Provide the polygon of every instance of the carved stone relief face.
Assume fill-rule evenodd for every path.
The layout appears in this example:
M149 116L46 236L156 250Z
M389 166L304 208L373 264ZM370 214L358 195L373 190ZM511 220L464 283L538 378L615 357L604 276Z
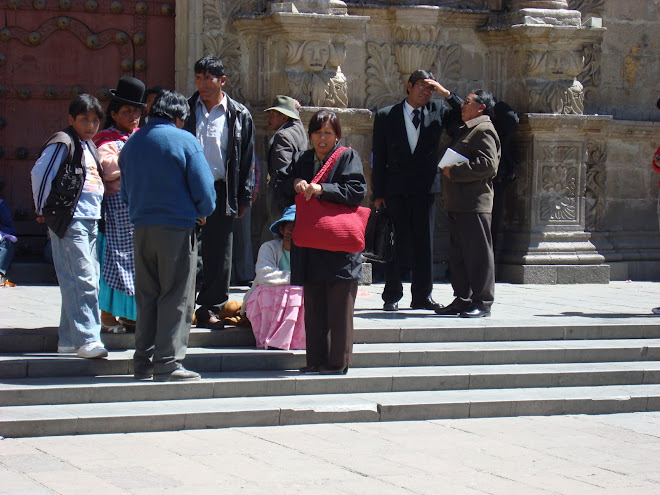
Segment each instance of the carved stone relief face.
M564 51L552 51L547 54L546 63L546 74L550 77L554 75L559 76L569 75L574 77L578 71L577 65L571 53Z
M329 60L330 54L330 49L328 44L320 41L310 41L305 44L303 51L302 59L305 69L311 72L319 72L325 69Z

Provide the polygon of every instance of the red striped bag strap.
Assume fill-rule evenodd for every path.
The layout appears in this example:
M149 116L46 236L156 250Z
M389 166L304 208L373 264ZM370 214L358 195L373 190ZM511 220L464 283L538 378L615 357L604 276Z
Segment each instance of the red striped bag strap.
M325 182L330 172L336 163L339 157L344 151L350 149L347 147L338 147L328 159L323 166L312 180L311 183L313 184Z

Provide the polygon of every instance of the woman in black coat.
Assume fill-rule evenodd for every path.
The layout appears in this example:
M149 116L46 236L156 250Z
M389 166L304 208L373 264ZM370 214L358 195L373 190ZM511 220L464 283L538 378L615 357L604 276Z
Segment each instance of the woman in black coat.
M301 368L301 372L319 372L323 374L346 374L352 361L353 329L353 315L358 281L361 275L361 253L351 253L299 247L295 245L295 238L291 251L291 283L304 287L307 367ZM277 187L281 194L292 203L296 195L302 193L307 201L314 195L325 201L357 206L365 198L367 190L361 161L357 152L349 148L342 152L324 184L311 184L312 179L338 146L341 135L341 126L334 112L322 109L311 117L308 132L313 148L300 154L295 158Z

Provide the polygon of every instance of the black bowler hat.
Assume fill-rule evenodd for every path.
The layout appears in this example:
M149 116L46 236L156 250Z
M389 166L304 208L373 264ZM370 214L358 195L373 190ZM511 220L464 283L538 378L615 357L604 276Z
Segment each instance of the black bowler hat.
M137 78L126 76L119 79L116 90L109 90L114 99L124 104L141 107L146 107L146 103L142 102L145 90L145 84Z

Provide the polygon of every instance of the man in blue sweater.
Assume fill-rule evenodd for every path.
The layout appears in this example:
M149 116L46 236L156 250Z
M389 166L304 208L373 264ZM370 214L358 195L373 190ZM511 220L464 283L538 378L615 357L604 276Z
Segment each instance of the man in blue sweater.
M176 92L164 91L156 100L150 109L148 123L128 140L119 157L122 200L128 204L130 219L135 225L134 251L135 255L137 320L135 336L134 378L161 381L200 380L200 375L183 367L181 362L185 357L194 306L195 269L197 261L194 227L196 221L203 225L214 210L216 199L213 176L205 159L202 148L193 135L181 129L189 113L189 106L184 96Z

